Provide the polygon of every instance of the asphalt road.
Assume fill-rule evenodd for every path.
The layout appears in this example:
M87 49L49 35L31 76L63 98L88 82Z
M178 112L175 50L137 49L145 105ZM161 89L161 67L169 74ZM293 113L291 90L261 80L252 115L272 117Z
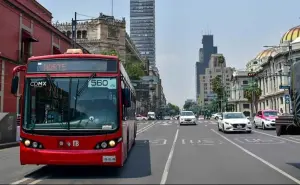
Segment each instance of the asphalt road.
M133 148L125 165L122 169L86 167L59 167L37 166L19 166L19 151L18 147L0 150L0 184L95 184L181 184L292 184L300 184L300 136L289 136L277 137L274 130L265 130L255 129L252 134L243 133L227 134L217 131L217 124L213 121L208 121L200 120L196 126L192 125L188 126L178 126L177 121L144 121L139 124L137 145Z

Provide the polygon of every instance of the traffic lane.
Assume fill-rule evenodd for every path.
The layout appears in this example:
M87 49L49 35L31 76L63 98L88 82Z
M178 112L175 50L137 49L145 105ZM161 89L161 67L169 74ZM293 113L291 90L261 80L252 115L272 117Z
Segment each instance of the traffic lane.
M19 152L19 147L12 147L14 148L1 149L0 152L0 184L7 184L13 182L22 178L26 176L36 170L40 168L42 166L24 166L20 165Z
M160 122L155 122L157 123L145 131L140 133L137 138L136 144L130 154L124 167L120 169L111 168L91 167L49 167L41 172L50 176L44 179L43 179L38 183L45 184L102 184L156 184L160 182L166 161L171 148L171 142L174 138L176 132L177 126L176 124L164 125Z
M300 151L300 141L274 136L265 132L254 132L251 134L222 134L239 145L243 147L279 168L296 178L300 180L300 159L299 155Z
M212 131L211 128L200 123L198 126L184 126L180 128L178 140L175 146L174 154L167 178L166 184L170 184L174 183L179 184L192 184L196 183L207 184L267 184L294 184L294 182L282 175L248 154Z
M138 130L147 126L154 123L156 121L152 121L145 120L141 121L137 121L137 124Z

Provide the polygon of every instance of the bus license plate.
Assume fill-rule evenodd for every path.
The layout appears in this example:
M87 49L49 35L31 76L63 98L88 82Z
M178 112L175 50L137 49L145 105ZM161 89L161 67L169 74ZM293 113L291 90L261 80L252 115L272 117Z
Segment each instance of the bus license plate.
M103 156L103 162L105 163L116 162L116 156Z

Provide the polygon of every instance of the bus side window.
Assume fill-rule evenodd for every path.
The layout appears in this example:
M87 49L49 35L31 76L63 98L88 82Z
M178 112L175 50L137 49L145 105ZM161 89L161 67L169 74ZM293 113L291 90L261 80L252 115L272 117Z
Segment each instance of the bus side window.
M128 119L127 110L127 109L123 104L122 102L122 109L123 107L122 116L122 120L127 120ZM121 82L121 86L122 90L126 88L126 84L124 82L122 78ZM122 101L124 101L123 99Z

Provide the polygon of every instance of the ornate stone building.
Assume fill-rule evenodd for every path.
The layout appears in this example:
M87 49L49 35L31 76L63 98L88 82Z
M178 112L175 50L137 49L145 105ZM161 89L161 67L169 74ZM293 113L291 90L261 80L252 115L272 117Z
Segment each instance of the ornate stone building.
M139 61L144 62L144 60L134 45L129 36L126 32L126 22L124 17L122 20L117 20L112 16L108 16L100 13L99 17L95 19L89 21L81 22L77 22L75 37L76 37L76 42L83 46L92 53L98 54L102 52L110 51L114 50L118 52L122 61L125 62L128 57L137 59ZM68 22L66 23L60 23L58 22L53 25L66 35L72 39L72 24Z

